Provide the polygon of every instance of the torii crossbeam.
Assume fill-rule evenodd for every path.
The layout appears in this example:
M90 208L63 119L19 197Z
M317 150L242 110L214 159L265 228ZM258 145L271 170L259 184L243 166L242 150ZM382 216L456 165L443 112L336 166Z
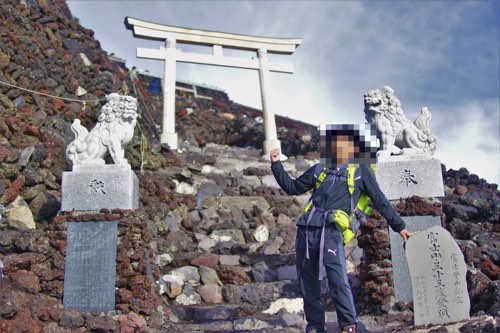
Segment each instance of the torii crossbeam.
M265 135L264 148L264 156L268 155L273 148L282 148L279 139L278 141L274 114L268 106L268 90L266 90L269 72L293 73L293 64L272 62L268 59L268 53L291 55L302 42L302 38L268 38L220 32L183 28L153 23L129 17L125 17L126 28L132 30L135 37L165 41L165 46L158 49L137 48L137 57L144 58L164 60L163 113L163 119L161 139L161 143L166 143L173 149L177 149L177 135L175 131L175 96L176 62L193 63L229 67L258 70L259 74ZM176 42L188 44L212 46L213 50L211 55L207 54L187 53L176 48ZM257 52L257 58L248 59L223 56L223 47L233 49Z

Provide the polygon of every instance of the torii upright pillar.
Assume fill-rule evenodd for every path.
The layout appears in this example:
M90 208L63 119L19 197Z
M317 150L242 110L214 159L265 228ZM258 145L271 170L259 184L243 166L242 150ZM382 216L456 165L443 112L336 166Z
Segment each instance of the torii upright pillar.
M271 62L268 57L268 53L285 54L292 54L303 40L299 38L289 39L259 37L210 31L195 30L158 24L127 17L125 17L125 24L127 28L133 30L134 36L144 38L161 40L165 41L165 48L162 47L158 50L142 48L137 48L137 57L165 60L163 96L164 98L161 143L166 143L173 149L177 149L177 135L175 131L175 96L176 62L194 63L230 67L258 70L264 122L265 140L263 144L264 157L269 158L270 151L275 148L281 149L281 144L277 137L275 115L269 107L268 98L269 92L268 85L270 72L293 73L293 64ZM177 42L197 45L212 46L213 55L183 52L175 47ZM223 46L233 49L257 52L257 59L249 59L223 56Z
M166 45L164 63L163 88L162 86L163 94L163 107L162 130L160 138L160 143L167 143L171 149L177 149L178 143L177 134L175 130L175 96L176 74L176 40L171 38L166 40Z

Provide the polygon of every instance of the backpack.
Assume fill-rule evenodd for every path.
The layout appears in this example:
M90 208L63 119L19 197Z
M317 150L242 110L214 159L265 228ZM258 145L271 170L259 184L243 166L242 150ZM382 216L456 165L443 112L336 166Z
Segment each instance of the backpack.
M335 211L334 219L340 226L343 231L344 241L344 245L347 245L356 235L360 224L366 221L367 217L371 215L373 211L373 207L369 196L362 192L355 206L354 203L353 193L355 188L355 177L357 166L349 163L347 170L347 184L349 193L351 200L351 215L339 210ZM323 168L316 181L314 190L320 187L327 175L327 168ZM312 199L305 207L303 211L304 214L310 210L313 204ZM375 164L371 164L370 167L375 174L376 168Z

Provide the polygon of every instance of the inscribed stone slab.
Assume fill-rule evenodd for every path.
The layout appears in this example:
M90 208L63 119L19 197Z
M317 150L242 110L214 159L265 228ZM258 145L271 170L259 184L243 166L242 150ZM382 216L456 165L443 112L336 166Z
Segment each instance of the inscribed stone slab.
M414 299L414 317L415 325L442 324L469 319L470 301L467 289L466 275L467 269L462 252L449 232L441 227L433 227L411 237L407 242L406 249L412 283Z
M393 270L395 297L396 301L411 302L413 299L412 289L408 265L403 245L403 240L400 235L389 228L391 252L391 257L393 268ZM402 217L407 229L411 232L415 232L422 231L435 226L441 226L440 217L434 216L410 216L406 217Z
M62 182L61 211L76 210L99 210L103 208L110 209L118 208L121 209L137 209L139 205L139 195L138 191L139 185L138 178L128 165L123 165L109 164L111 165L87 166L74 166L73 171L69 172L63 172Z
M63 305L67 308L82 311L99 311L106 312L115 310L116 249L117 245L117 221L107 221L103 222L69 222L67 233L67 249L65 265Z
M377 163L376 179L381 189L389 200L396 200L402 198L407 198L415 195L423 197L444 197L444 189L440 161L436 159L426 159L422 160L402 160L382 162Z

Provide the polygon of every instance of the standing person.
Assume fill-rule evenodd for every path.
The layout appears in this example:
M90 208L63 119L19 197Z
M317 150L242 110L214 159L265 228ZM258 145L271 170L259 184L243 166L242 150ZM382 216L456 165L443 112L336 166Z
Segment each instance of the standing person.
M405 242L411 235L403 221L381 191L369 166L361 163L356 169L354 176L354 192L350 195L347 183L347 163L352 161L355 156L360 156L360 146L359 137L351 128L339 132L325 142L323 137L320 145L322 159L326 165L319 163L309 169L296 179L291 178L281 163L279 149L272 150L270 154L272 172L281 188L289 195L300 195L314 188L310 203L297 223L298 227L296 239L296 267L304 304L304 311L307 323L306 333L319 333L326 332L325 323L325 313L321 299L320 272L320 265L324 264L326 271L330 293L335 303L338 321L343 333L357 332L356 312L347 274L345 257L343 229L339 223L341 219L349 221L356 203L362 193L367 194L375 206L386 219L393 230L399 233ZM318 184L318 177L322 178L326 175Z

